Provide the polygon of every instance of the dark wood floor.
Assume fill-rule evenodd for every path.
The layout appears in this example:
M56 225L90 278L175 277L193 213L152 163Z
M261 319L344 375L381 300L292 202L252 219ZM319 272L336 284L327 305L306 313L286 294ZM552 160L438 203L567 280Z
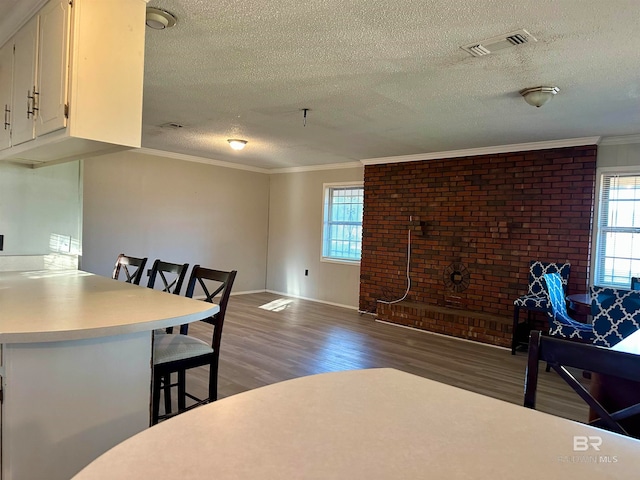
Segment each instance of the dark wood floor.
M352 310L266 293L231 296L223 334L219 375L219 399L273 383L306 375L340 370L381 367L390 367L516 404L522 405L526 352L512 357L509 350L423 332L374 321L373 316L361 315ZM587 408L575 393L554 373L542 373L539 384L538 409L555 415L586 422ZM197 369L196 373L189 375L188 388L198 395L203 395L206 388L206 369ZM190 328L190 334L207 339L209 334L201 321Z

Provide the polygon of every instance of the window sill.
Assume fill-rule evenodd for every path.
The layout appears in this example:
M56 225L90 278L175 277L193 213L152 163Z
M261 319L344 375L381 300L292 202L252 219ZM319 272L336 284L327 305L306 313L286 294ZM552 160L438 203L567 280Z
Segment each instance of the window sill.
M360 260L354 260L338 259L325 257L321 257L321 262L326 263L332 263L336 264L349 265L360 266Z

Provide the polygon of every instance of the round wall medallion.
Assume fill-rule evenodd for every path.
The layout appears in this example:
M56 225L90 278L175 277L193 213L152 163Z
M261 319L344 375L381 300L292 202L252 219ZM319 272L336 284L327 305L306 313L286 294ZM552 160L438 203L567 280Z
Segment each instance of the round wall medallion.
M470 274L466 267L461 263L454 262L445 268L444 273L444 283L447 288L455 292L461 292L468 288L470 281Z

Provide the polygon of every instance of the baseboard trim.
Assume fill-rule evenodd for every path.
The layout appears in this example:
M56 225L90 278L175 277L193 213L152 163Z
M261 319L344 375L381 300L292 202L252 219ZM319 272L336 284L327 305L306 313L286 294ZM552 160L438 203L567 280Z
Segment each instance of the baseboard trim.
M232 291L231 296L240 295L250 294L263 293L268 292L264 289L259 289L261 290L254 290L237 292L233 292Z
M353 306L336 303L302 296L296 295L291 294L267 289L265 292L289 297L294 298L315 302L343 308L351 310L358 310L358 306Z

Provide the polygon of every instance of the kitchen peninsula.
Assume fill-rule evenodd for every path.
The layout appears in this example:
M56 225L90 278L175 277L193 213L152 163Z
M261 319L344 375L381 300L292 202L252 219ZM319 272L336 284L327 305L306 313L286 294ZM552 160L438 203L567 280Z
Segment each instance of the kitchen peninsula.
M67 479L108 449L149 426L151 381L152 333L154 329L195 321L217 313L219 306L79 271L0 272L0 331L2 391L2 479Z

